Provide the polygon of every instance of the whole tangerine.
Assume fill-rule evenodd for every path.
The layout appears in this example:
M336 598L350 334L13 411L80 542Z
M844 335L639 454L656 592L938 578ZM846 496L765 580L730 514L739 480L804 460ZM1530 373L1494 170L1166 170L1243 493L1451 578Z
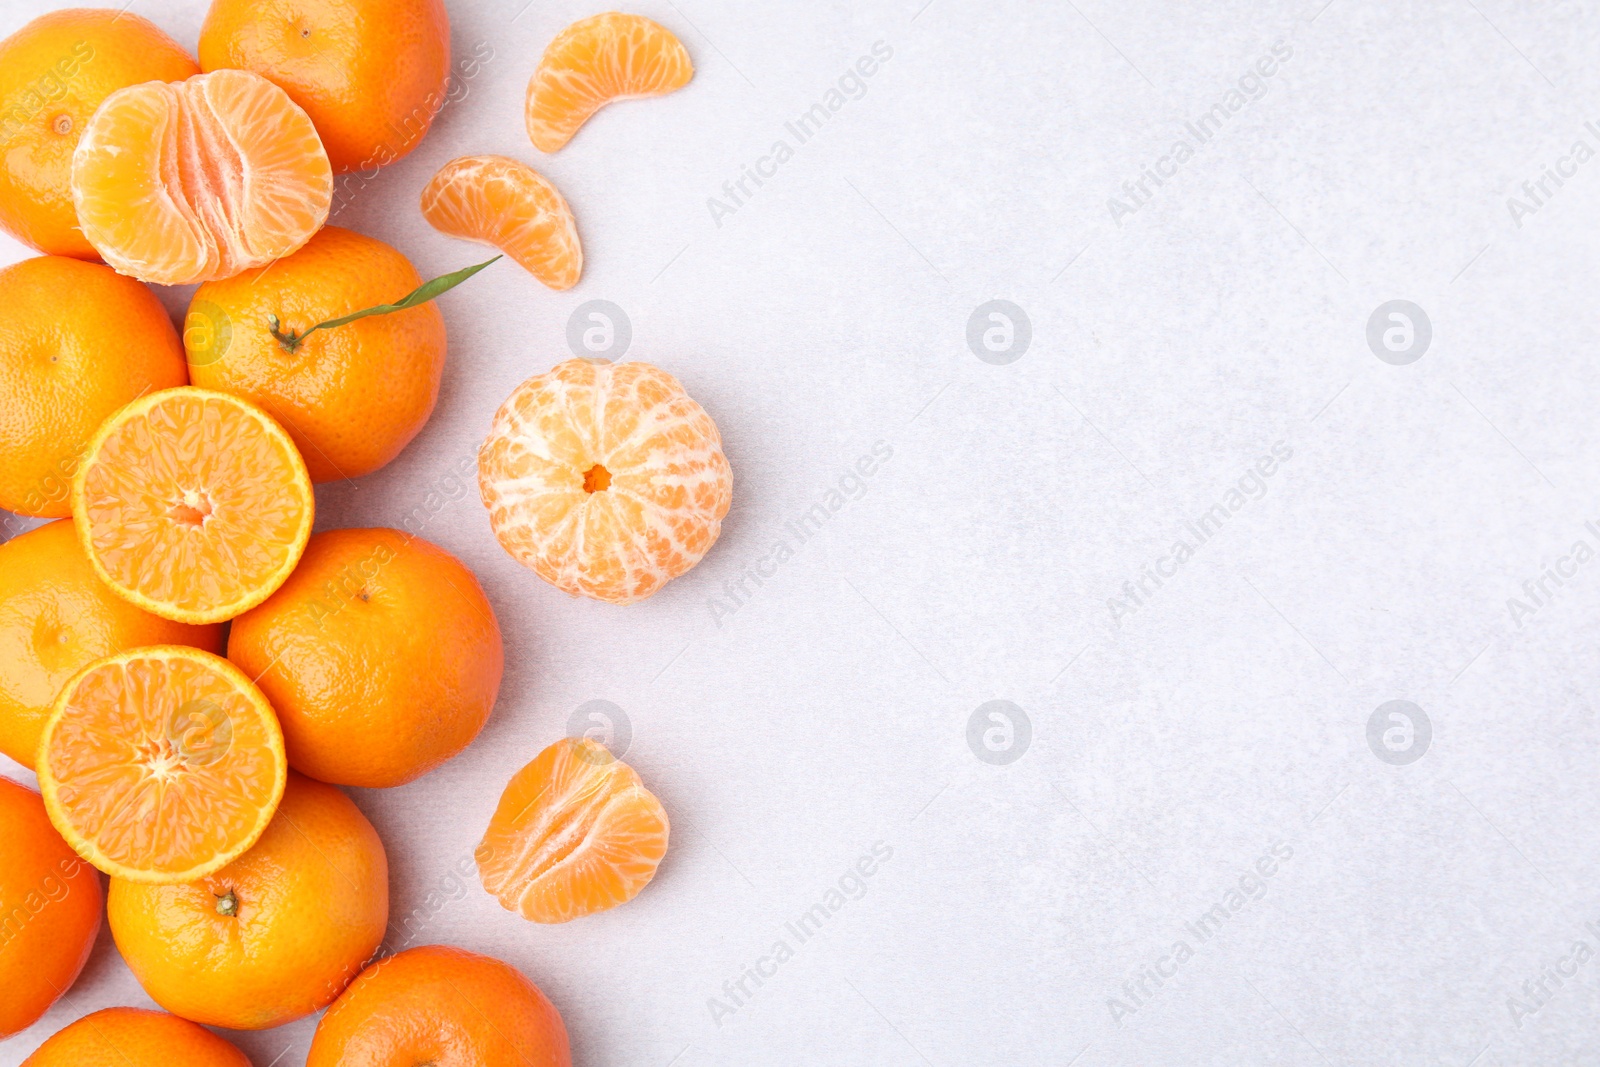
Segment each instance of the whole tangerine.
M118 89L150 81L178 82L200 72L194 58L149 20L125 10L68 9L51 12L34 19L0 44L0 227L25 243L47 253L95 260L100 257L79 228L70 185L72 155L88 121L106 97Z
M71 513L69 484L95 431L108 416L145 393L188 384L181 342L163 305L147 287L102 265L60 256L44 256L21 261L0 271L0 392L7 400L0 408L0 507L24 515L62 517Z
M221 626L179 624L148 613L116 594L97 577L80 544L71 519L48 523L0 545L0 751L28 768L34 767L40 735L59 690L76 672L98 658L136 647L166 644L186 644L218 654L222 651Z
M351 800L334 787L291 773L277 813L257 843L239 859L197 882L178 885L153 885L112 878L108 896L108 918L118 949L147 993L162 1007L196 1022L238 1030L268 1029L309 1014L331 1003L371 958L385 935L389 905L387 859L376 830Z
M202 26L199 44L200 65L207 72L227 67L251 70L278 84L311 116L337 173L383 166L408 154L422 140L446 99L450 62L450 24L441 0L214 0Z
M393 529L343 529L314 534L297 569L271 598L232 621L228 656L254 679L276 709L292 767L321 781L372 788L392 787L411 781L463 750L478 734L494 706L504 666L502 638L493 610L472 572L443 549Z
M204 284L197 290L187 313L183 341L194 384L231 393L256 403L283 425L301 452L314 483L366 475L392 460L422 428L434 408L447 351L444 319L433 301L393 313L371 316L331 329L305 333L320 323L400 299L423 283L408 258L382 241L328 225L298 251L278 261L271 269Z
M568 1037L561 1016L542 991L516 969L496 959L456 948L434 945L411 949L381 960L363 972L325 1014L316 1029L305 1067L348 1067L379 1064L520 1065L524 1067L571 1067Z
M169 1067L177 1063L185 1067L252 1067L248 1058L233 1044L196 1024L167 1013L126 1007L111 1007L87 1015L57 1032L22 1063L22 1067Z
M75 854L50 823L41 795L5 777L0 777L0 917L0 989L0 1041L32 1025L72 986L87 961L100 926L102 895L98 873Z

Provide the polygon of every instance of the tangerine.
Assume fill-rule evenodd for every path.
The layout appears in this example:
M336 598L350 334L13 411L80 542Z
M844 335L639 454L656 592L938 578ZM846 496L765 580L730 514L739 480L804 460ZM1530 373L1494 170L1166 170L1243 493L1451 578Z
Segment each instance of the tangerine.
M251 1067L249 1059L233 1044L196 1024L166 1013L126 1007L111 1007L87 1015L57 1032L24 1061L20 1067L169 1067L177 1063L185 1067Z
M283 793L287 768L278 721L258 688L228 660L183 646L155 646L117 653L89 664L63 687L41 737L37 773L50 821L77 853L105 873L133 881L170 884L195 881L231 863L253 845L267 827Z
M239 70L220 70L172 83L148 82L111 93L89 121L73 155L71 186L79 224L94 249L116 270L148 282L173 285L208 281L266 265L304 245L328 218L334 186L330 163L311 119L282 89L255 73Z
M646 597L699 562L714 543L731 502L732 476L715 423L670 374L643 362L616 364L572 359L521 383L499 409L479 458L479 486L496 536L508 553L564 592L623 605Z
M113 877L107 899L109 923L120 953L147 993L166 1010L204 1024L240 1030L269 1029L319 1010L335 999L378 949L388 923L388 862L378 834L356 805L336 788L290 772L280 805L260 839L236 861L192 883L154 886Z
M557 189L529 166L505 157L489 155L457 158L444 166L424 189L421 201L423 217L436 229L445 234L493 246L506 253L547 286L558 291L573 287L582 273L583 256L574 216Z

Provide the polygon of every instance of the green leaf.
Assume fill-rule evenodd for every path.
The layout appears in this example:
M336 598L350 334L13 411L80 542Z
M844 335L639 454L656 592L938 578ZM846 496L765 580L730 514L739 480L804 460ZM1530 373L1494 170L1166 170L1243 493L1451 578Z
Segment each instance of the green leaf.
M430 280L395 303L376 306L320 323L299 334L284 334L275 317L269 316L269 326L274 336L291 352L311 334L319 330L336 328L366 317L402 311L428 303L504 257L497 256L489 260Z

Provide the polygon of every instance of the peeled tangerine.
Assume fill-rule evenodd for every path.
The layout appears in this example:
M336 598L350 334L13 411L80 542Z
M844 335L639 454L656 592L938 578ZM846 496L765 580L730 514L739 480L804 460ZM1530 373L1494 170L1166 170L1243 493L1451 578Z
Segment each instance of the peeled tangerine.
M580 279L583 263L582 249L572 212L556 187L529 166L502 156L486 155L458 158L445 165L424 189L421 200L422 215L434 228L447 235L494 246L510 256L547 286L558 291L571 288Z
M641 362L618 364L572 359L520 384L498 411L479 459L479 485L496 536L508 553L562 591L622 605L643 599L697 564L715 542L731 502L732 476L715 422L669 373Z
M281 89L256 73L226 69L172 83L147 82L112 93L92 116L72 157L72 195L83 234L111 267L146 282L176 285L226 278L269 263L302 247L327 220L334 180L329 160L310 117Z
M603 745L587 738L565 738L546 748L510 780L475 854L483 886L506 908L538 923L561 923L631 901L650 881L667 849L670 823L664 810L633 769L615 758Z
M547 48L527 90L525 118L531 141L544 153L559 150L596 111L612 101L669 94L687 84L693 76L693 65L681 42L670 31L644 16L611 12L583 19L565 28Z

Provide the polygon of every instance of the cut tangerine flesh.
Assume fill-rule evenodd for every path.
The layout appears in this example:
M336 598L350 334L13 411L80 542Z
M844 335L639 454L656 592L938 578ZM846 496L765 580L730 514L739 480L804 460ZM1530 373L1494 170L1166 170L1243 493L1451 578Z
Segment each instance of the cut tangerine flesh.
M561 31L547 48L529 84L526 101L526 125L533 144L543 152L554 152L563 147L586 121L603 106L616 100L665 95L685 86L693 76L693 63L676 35L644 16L611 12L580 20Z
M494 246L509 255L551 289L565 290L576 284L582 272L583 256L574 216L559 191L533 168L504 156L487 155L457 158L444 166L424 189L421 200L423 217L436 229L448 235Z
M283 90L255 73L239 70L221 70L173 83L150 82L122 89L108 97L90 120L73 155L72 192L80 226L93 247L117 271L155 284L187 284L229 277L266 264L300 248L325 223L332 200L332 167L310 118Z
M511 779L475 853L484 888L506 908L538 923L560 923L622 904L636 896L653 877L668 845L669 821L658 799L643 786L635 770L613 757L603 745L586 738L566 738L548 747Z
M288 766L279 725L264 696L246 676L224 658L183 646L155 646L124 652L95 661L68 681L57 699L41 739L38 776L47 810L57 830L85 860L112 876L147 883L187 883L219 869L246 851L264 831L283 795Z
M123 407L104 423L90 443L73 482L73 513L79 538L97 574L116 593L150 612L182 623L224 622L263 601L287 579L303 552L311 531L314 507L311 485L303 460L285 431L258 407L228 394L188 386L152 393Z
M499 409L479 458L480 489L496 536L509 554L566 593L626 604L648 596L698 563L714 543L731 502L732 476L715 422L669 373L642 362L611 364L572 359L522 383Z

